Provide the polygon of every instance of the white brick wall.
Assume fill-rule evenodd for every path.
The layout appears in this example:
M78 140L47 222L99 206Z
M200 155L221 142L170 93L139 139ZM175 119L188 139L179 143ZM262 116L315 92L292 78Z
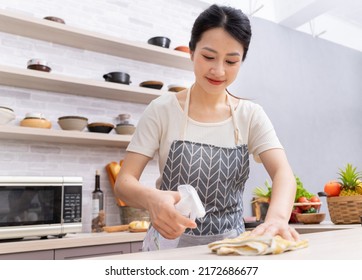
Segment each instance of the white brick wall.
M85 0L81 1L59 0L40 0L36 1L20 0L0 0L0 8L38 18L51 15L63 18L67 25L102 33L134 41L145 42L151 37L161 35L168 36L171 40L171 48L188 44L192 23L201 10L205 9L205 3L191 0L159 0L153 1L129 0ZM0 175L47 175L82 176L84 181L83 196L83 232L90 232L90 203L91 193L94 187L94 176L96 168L101 171L101 185L106 195L107 226L120 223L118 208L115 204L113 195L104 167L111 161L117 161L124 157L124 150L106 147L7 140L0 140ZM0 65L25 68L28 60L36 57L45 59L52 65L52 73L99 80L103 80L103 74L112 71L127 71L131 74L132 85L136 86L144 80L160 80L164 82L166 89L168 84L181 84L190 85L193 80L192 72L135 61L113 56L82 50L0 32ZM146 105L72 95L1 86L0 84L0 106L12 107L18 117L10 125L17 125L27 112L42 112L53 123L53 129L60 129L56 122L59 116L72 114L87 116L90 122L101 121L116 123L116 117L121 113L130 113L135 120L139 119ZM158 174L156 163L152 161L142 178L142 182L150 186L154 186L154 181Z

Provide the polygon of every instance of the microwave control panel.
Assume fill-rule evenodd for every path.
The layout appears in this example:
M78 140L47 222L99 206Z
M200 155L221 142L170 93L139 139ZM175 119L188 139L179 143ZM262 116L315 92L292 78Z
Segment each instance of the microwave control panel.
M74 186L64 186L64 193L63 214L63 219L64 223L77 223L81 222L82 212L82 187L78 185Z

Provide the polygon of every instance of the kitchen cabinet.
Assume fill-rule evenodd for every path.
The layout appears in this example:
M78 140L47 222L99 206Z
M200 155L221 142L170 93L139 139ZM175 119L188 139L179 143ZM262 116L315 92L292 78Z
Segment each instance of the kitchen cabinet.
M127 254L131 252L130 247L131 249L130 243L120 243L122 244L117 244L101 245L84 247L74 248L60 249L54 250L54 260L77 259L85 257L102 256L116 254Z
M142 251L143 242L142 241L140 242L132 242L130 243L131 247L131 253L143 252Z
M68 25L15 13L8 11L0 10L0 31L17 35L82 49L116 56L139 61L187 70L192 70L192 64L187 53L159 47L142 42L132 42L115 37L73 27ZM88 79L84 79L51 73L11 67L0 65L0 84L8 86L79 95L130 102L147 104L161 94L159 90ZM47 141L53 143L87 144L118 147L126 147L132 137L125 135L97 135L89 133L81 133L65 131L30 129L12 126L0 126L0 139L7 139L39 141Z
M0 260L53 260L54 258L54 250L44 250L42 251L26 252L16 253L4 254L0 254Z
M0 255L0 260L65 260L95 257L124 254L134 253L142 251L142 242L128 242L126 243L120 243L103 245L99 245L80 247L49 250L36 251L30 252L22 252L18 253L4 254Z
M69 234L62 238L52 238L40 240L39 239L2 242L0 244L0 260L54 260L75 259L97 257L142 252L143 239L146 233L131 233L127 232L111 233L104 233Z
M129 243L112 244L106 245L102 245L83 247L76 248L60 249L54 250L54 259L57 260L74 259L78 259L90 257L107 256L113 255L134 253L142 251L142 246L143 242L131 242Z

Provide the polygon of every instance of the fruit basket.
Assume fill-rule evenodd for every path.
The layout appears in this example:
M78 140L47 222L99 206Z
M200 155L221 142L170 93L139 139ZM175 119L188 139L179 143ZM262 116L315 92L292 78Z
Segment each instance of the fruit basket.
M289 222L290 223L297 223L301 222L297 219L298 214L303 214L308 215L308 214L312 215L315 214L319 214L322 203L322 202L318 201L320 202L297 202L293 204L293 208Z
M362 195L356 195L352 196L339 196L327 197L327 203L330 216L331 220L334 224L357 224L361 223L360 217L362 214Z
M307 210L306 211L312 208L312 207L315 208L315 212L313 210L313 214L314 213L318 213L322 204L322 202L307 202L299 203L297 202L292 205L295 207L299 207L303 210Z
M332 191L331 188L332 184L329 182L325 185L324 190L327 197L327 203L330 216L331 220L334 224L357 224L361 223L360 216L362 216L362 173L357 171L357 167L352 166L349 162L344 169L340 168L338 173L339 177L339 181L337 187L335 185L336 191Z

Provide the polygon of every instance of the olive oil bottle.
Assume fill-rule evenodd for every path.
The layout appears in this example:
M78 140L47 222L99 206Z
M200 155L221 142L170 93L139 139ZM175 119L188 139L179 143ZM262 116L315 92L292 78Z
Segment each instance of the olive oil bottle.
M92 222L91 229L92 227L92 232L102 232L105 225L105 221L104 200L104 194L100 187L100 175L99 170L96 171L95 180L95 188L93 192L92 193Z

